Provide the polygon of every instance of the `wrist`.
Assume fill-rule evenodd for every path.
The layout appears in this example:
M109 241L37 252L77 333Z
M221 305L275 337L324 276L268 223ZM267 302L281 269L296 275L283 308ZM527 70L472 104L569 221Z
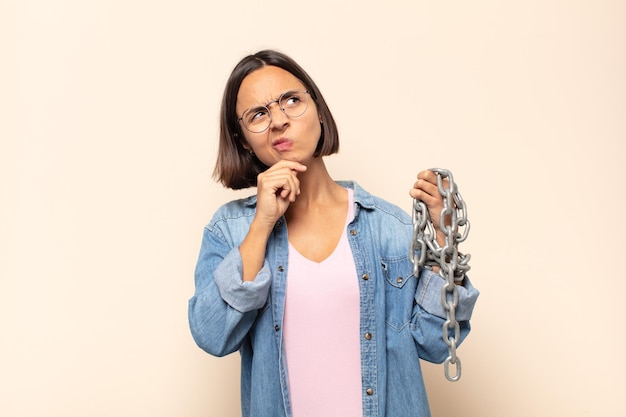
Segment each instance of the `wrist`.
M250 225L248 235L252 234L258 236L265 236L265 238L269 237L275 225L275 222L255 217Z

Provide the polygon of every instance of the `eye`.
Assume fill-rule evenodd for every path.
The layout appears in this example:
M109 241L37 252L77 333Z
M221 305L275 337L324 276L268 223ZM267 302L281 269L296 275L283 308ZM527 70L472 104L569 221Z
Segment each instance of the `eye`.
M292 107L296 106L302 102L303 100L301 93L297 92L287 92L283 97L281 101L282 105L282 107Z
M261 120L265 117L267 117L268 112L267 108L263 107L261 107L257 108L251 109L246 112L245 119L248 123L253 123L257 122Z

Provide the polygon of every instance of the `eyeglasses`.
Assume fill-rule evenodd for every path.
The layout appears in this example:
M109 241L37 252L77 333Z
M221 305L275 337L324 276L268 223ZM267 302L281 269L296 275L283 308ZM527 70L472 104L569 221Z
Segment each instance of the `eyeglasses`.
M309 92L302 90L291 90L284 93L276 100L271 101L267 105L254 107L246 110L241 117L237 119L237 123L241 121L244 127L249 131L253 133L261 133L268 129L271 123L272 117L269 108L273 103L278 103L278 106L285 115L291 118L296 118L302 116L306 111L308 107L308 98Z

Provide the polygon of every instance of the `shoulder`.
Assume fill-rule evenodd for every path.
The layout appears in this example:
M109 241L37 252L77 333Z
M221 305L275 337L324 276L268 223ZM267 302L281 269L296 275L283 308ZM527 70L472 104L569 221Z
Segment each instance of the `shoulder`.
M249 216L254 214L256 206L256 194L245 198L233 200L219 207L213 216L211 223L215 222Z
M256 194L249 197L230 201L224 204L217 209L210 221L205 227L206 231L217 235L223 237L229 236L236 240L241 234L246 232L255 214L256 206Z
M347 185L354 189L355 201L355 227L362 233L364 247L369 248L371 255L382 258L402 260L408 262L409 246L413 233L412 218L404 210L380 197L371 194L363 189L357 184L353 182Z
M378 217L385 220L398 222L403 225L412 225L412 220L408 213L396 205L391 203L380 197L374 195L362 188L359 184L354 181L338 181L339 184L347 188L352 188L354 191L354 199L361 209L370 214L371 216Z

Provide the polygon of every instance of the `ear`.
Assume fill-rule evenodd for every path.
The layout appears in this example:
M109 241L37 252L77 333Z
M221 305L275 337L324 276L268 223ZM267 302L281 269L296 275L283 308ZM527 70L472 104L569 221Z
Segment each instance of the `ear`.
M252 152L252 148L245 139L244 139L240 141L241 145L246 151L251 152Z
M232 135L232 136L236 141L240 143L242 147L246 150L250 150L251 148L250 146L245 139L245 136L238 134L240 133L234 132Z

